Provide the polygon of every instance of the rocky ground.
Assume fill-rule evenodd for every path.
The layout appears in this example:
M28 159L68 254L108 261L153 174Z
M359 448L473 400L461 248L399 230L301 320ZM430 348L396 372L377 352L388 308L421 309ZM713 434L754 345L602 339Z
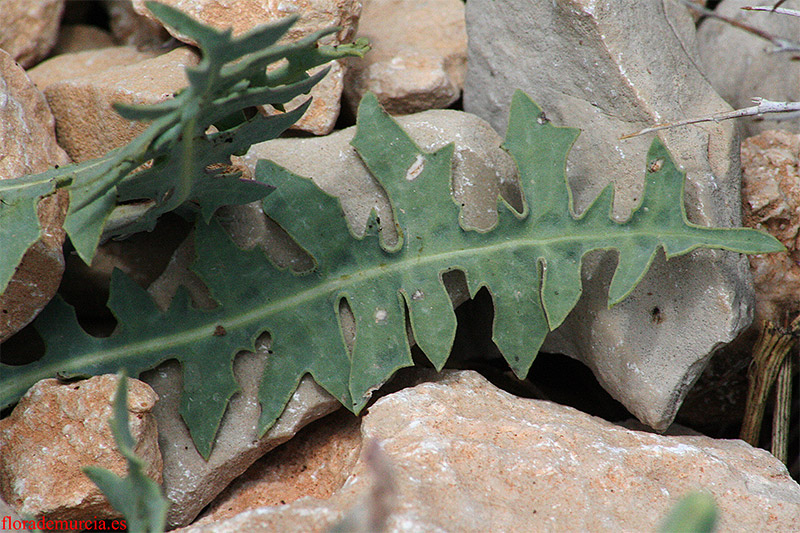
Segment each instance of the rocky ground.
M797 234L800 227L800 120L712 122L660 131L660 136L687 175L687 214L697 224L724 226L746 225L770 231L788 247L787 253L747 258L706 250L668 261L661 255L629 299L608 310L605 292L616 260L612 253L593 254L584 267L584 296L564 324L549 337L527 380L517 380L499 359L491 340L491 298L484 290L470 301L463 278L446 278L461 322L449 370L405 369L386 385L361 417L353 416L307 375L274 428L258 439L258 381L270 351L268 342L236 357L233 369L242 391L231 400L209 460L200 457L179 414L180 365L170 361L132 381L129 402L137 448L170 501L168 527L188 531L587 531L654 531L676 501L693 490L711 493L719 510L718 531L800 531L800 394L793 390L788 467L767 452L738 440L756 326L748 329L752 316L781 323L798 312ZM330 0L298 1L168 0L206 23L240 32L294 13L301 16L288 38L295 40L323 27L341 27L325 41L333 45L366 36L374 47L365 59L338 60L312 93L312 108L284 137L255 146L237 163L249 174L258 159L271 159L339 197L352 228L364 228L371 209L386 214L391 207L350 144L359 99L370 90L418 144L430 152L454 141L453 189L471 225L488 228L495 219L498 192L514 203L515 164L500 147L512 92L519 87L536 100L554 123L583 130L566 163L577 211L584 210L604 185L615 184L614 216L623 220L638 201L650 135L623 141L619 137L657 123L707 115L747 105L752 97L800 101L800 62L764 52L766 42L718 20L697 17L681 3L568 0L553 2L462 0ZM198 63L198 51L148 17L142 0L78 2L6 0L0 32L0 179L11 179L73 161L85 161L129 142L144 129L114 114L111 102L154 103L165 100L187 83L183 68ZM116 377L101 376L78 382L40 381L0 423L0 516L115 519L118 515L79 470L90 463L125 472L107 425ZM63 252L63 207L56 198L39 217L51 230L32 256L26 280L0 296L2 363L20 363L37 346L26 326L58 290L77 310L86 329L102 334L112 328L105 305L112 268L121 268L148 291L160 307L167 308L179 285L187 285L197 306L210 302L188 268L192 253L185 223L167 216L151 235L103 245L90 268ZM260 247L280 266L304 260L254 205L223 209L219 217L240 246ZM781 36L799 35L800 18L742 11L744 0L725 0L709 6ZM800 1L786 0L782 7L800 10ZM768 422L759 444L769 448Z

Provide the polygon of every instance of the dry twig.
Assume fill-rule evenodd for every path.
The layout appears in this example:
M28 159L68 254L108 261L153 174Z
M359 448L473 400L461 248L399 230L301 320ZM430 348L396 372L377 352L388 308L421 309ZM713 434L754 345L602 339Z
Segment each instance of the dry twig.
M718 122L725 120L749 116L754 116L772 113L785 113L789 114L800 113L800 102L777 102L758 97L752 99L756 105L727 112L723 112L704 117L699 117L671 123L662 123L646 128L634 133L624 135L620 137L621 140L672 127L687 125L703 122ZM785 115L780 118L789 118L789 116Z
M773 49L769 52L800 52L800 42L773 35L765 31L742 22L719 14L711 10L687 0L676 0L681 3L705 16L723 21L731 25L758 36L772 43ZM774 8L777 13L778 7L782 2L778 2L773 8L767 8L768 11Z
M771 7L769 6L746 6L741 8L742 10L751 11L763 11L772 12L778 14L800 17L800 10L797 10L785 8L780 8L776 6ZM784 2L780 2L779 4Z

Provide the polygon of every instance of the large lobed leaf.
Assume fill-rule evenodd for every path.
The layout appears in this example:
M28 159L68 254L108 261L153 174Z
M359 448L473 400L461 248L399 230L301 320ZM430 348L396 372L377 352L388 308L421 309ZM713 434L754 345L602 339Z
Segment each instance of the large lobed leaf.
M151 229L160 215L187 203L199 205L206 221L220 205L237 205L257 200L267 195L271 189L262 183L241 179L239 174L230 170L231 156L243 153L253 144L277 137L303 115L309 101L286 113L269 117L259 115L249 120L244 120L243 109L264 104L280 106L307 92L325 75L326 70L309 77L305 70L341 57L365 54L369 47L363 42L335 47L318 46L315 41L336 29L319 31L295 43L276 44L295 21L296 17L259 27L235 38L230 30L219 30L203 25L176 9L156 2L147 2L147 6L158 18L196 41L202 52L202 59L196 67L186 69L189 85L171 99L152 106L117 105L116 109L124 118L152 122L147 130L129 144L95 160L48 170L43 173L0 182L0 294L4 291L23 255L42 236L36 212L39 200L61 188L66 188L70 198L69 210L64 226L79 256L89 265L112 212L119 204L135 200L149 200L151 207L134 223L117 229L117 235ZM267 66L284 61L270 76L266 72ZM152 167L137 173L133 172L151 160ZM224 131L206 133L213 124Z
M134 374L174 357L183 364L184 386L181 412L201 453L207 457L228 400L237 389L231 364L236 351L253 349L256 337L267 331L273 339L260 390L262 433L274 423L306 372L355 413L364 406L373 390L400 368L413 364L404 322L407 308L415 340L437 369L444 365L453 341L457 321L441 275L454 269L464 271L472 296L483 286L491 292L495 307L494 339L515 374L524 378L547 333L562 323L581 295L581 258L596 249L618 249L620 261L609 291L610 306L624 298L642 278L659 247L669 258L703 246L745 253L763 253L784 249L773 237L748 229L713 229L688 223L683 205L683 178L660 141L655 140L648 154L646 185L641 205L623 225L610 218L614 192L609 186L579 218L572 215L570 192L565 179L565 160L578 130L553 126L526 94L514 94L505 146L518 164L527 207L517 214L502 200L496 227L483 233L459 227L459 206L454 202L451 187L452 144L432 153L423 152L369 94L361 103L353 145L390 198L401 241L391 247L379 241L374 217L364 238L353 238L337 200L320 191L312 182L266 161L258 162L257 178L277 188L263 202L264 211L281 225L315 260L315 269L303 275L276 269L259 250L241 251L216 222L196 226L196 261L192 268L204 279L220 306L208 311L191 308L187 294L180 290L168 312L160 313L143 290L119 273L114 276L109 304L120 324L112 337L95 339L79 329L72 309L59 300L44 311L37 325L48 347L46 356L25 367L2 367L2 405L12 402L38 379L55 374L90 374L114 371L123 366ZM352 353L345 346L339 314L341 300L346 300L355 317L356 333Z

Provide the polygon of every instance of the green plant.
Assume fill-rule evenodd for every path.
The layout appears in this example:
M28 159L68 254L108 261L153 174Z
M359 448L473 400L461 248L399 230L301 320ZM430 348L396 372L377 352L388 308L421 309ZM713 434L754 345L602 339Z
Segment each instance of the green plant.
M663 521L659 529L660 533L710 533L714 531L717 523L718 511L714 498L710 494L699 492L691 492L678 502Z
M147 466L134 452L135 442L130 432L128 420L127 391L127 376L123 371L119 376L119 381L113 404L114 415L109 421L119 452L127 459L128 473L124 479L108 470L98 467L86 467L82 470L100 489L114 508L123 514L126 522L127 530L136 533L162 533L165 529L169 501L162 495L160 486L145 474Z
M174 8L155 2L147 2L147 6L160 20L196 41L202 52L202 59L196 67L186 69L190 84L173 98L152 106L116 105L116 110L127 119L151 122L149 128L129 144L94 160L51 169L43 173L0 182L0 294L5 290L24 254L42 236L37 211L40 200L62 189L69 194L69 208L64 227L79 256L89 265L103 233L114 236L152 229L160 214L180 208L197 208L207 222L219 206L243 204L263 198L271 190L262 183L241 179L238 172L230 171L231 155L244 153L253 144L274 138L299 119L307 109L309 101L285 113L270 117L258 115L246 121L243 110L253 106L271 104L279 107L309 90L326 74L327 69L308 77L306 70L344 56L361 56L369 49L364 41L337 47L317 46L317 40L336 29L318 31L295 43L276 44L297 18L290 17L272 25L260 27L238 37L203 25ZM113 217L114 210L132 202L143 202L147 209L131 222L123 223L124 216ZM151 162L151 168L136 172L142 165ZM267 66L277 63L278 67L268 74ZM218 132L208 133L212 125L218 126Z
M483 286L490 290L495 304L494 340L515 373L524 378L546 334L561 324L581 296L581 258L594 249L616 249L620 259L609 290L609 305L619 302L638 284L660 247L670 258L704 246L746 253L762 253L784 249L774 238L753 230L707 228L688 223L683 203L683 177L658 139L652 143L646 163L646 186L641 205L624 224L610 218L614 190L608 187L580 217L575 217L564 171L567 154L579 131L553 126L529 97L518 91L513 98L505 147L518 164L526 205L522 213L515 212L500 198L499 222L491 231L479 232L458 226L459 208L451 195L451 144L433 153L422 152L370 94L362 100L353 145L391 200L395 220L380 222L397 226L401 239L394 246L378 240L374 215L369 233L360 239L353 238L336 200L305 180L267 161L258 162L256 178L277 188L261 202L263 207L315 260L315 269L302 275L276 269L261 252L238 249L217 222L196 224L194 271L204 280L219 305L210 311L191 308L186 291L179 291L168 311L161 313L142 289L118 272L113 276L109 306L119 322L118 330L108 338L93 338L80 328L70 307L58 299L45 309L36 324L48 350L42 359L22 367L1 366L2 404L10 404L36 380L59 372L68 375L105 373L123 367L136 374L172 357L182 362L184 388L180 411L200 452L207 457L229 399L238 389L232 370L232 359L239 350L253 350L256 338L268 331L274 352L268 359L259 394L262 410L259 429L262 434L275 422L303 375L308 374L355 413L365 405L371 392L399 368L413 365L405 327L406 308L416 342L438 370L446 363L457 322L440 275L453 269L464 271L472 296ZM345 346L338 313L343 298L350 305L356 320L356 335L352 353Z

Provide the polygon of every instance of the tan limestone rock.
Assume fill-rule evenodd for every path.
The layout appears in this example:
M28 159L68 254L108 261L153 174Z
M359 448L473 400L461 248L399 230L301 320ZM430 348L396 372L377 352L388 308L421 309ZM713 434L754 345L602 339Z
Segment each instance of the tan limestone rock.
M341 62L337 60L326 65L322 65L309 71L309 74L313 74L325 68L330 68L328 74L316 85L312 88L309 94L296 97L285 105L285 109L290 110L305 102L309 97L313 99L308 109L300 119L288 129L308 132L317 135L325 135L333 131L335 125L341 109L340 101L344 85L344 74L345 70ZM280 113L270 106L259 106L267 116Z
M44 172L51 166L69 163L68 155L56 144L53 117L44 97L22 70L6 52L0 50L0 101L4 103L0 108L0 180L17 178L29 174ZM64 265L62 246L65 236L62 226L69 201L64 193L50 197L39 203L38 210L40 224L43 229L42 238L29 248L8 287L0 296L0 343L31 321L54 295L60 283Z
M59 143L76 162L85 161L103 155L112 149L125 145L147 128L147 123L125 120L112 109L112 103L117 102L129 104L154 104L171 98L174 92L188 85L184 68L198 64L198 56L189 48L179 48L161 56L82 77L65 80L48 86L45 93L56 119L56 128Z
M161 2L180 10L208 25L219 29L232 28L235 35L248 31L256 26L271 23L284 18L297 15L299 19L283 39L292 43L318 30L334 27L341 28L339 32L322 40L323 44L337 44L351 41L355 33L361 9L361 0L286 0L278 2L271 0L165 0ZM133 6L136 12L149 18L155 19L145 6L145 0L133 0ZM193 44L191 40L170 28L167 28L173 36L182 41Z
M666 436L626 429L568 407L545 401L518 398L498 389L475 372L445 372L437 381L422 384L383 397L370 407L361 424L362 440L379 443L380 460L376 461L373 446L364 446L346 484L328 499L307 497L285 505L263 506L216 523L203 523L179 531L187 533L257 531L323 532L338 524L345 531L367 531L382 508L388 512L385 531L609 531L653 531L675 503L690 491L701 490L713 495L719 510L718 532L755 531L783 532L796 530L800 503L800 486L790 478L785 467L771 455L737 440L716 440L702 436Z
M364 59L349 59L345 88L348 103L355 113L362 96L369 91L373 92L388 112L394 114L408 114L430 109L446 107L458 99L462 91L466 69L467 39L464 15L464 3L460 0L365 0L359 27L359 35L369 39L372 49Z
M299 15L299 20L289 30L282 41L294 42L307 36L316 31L332 27L340 27L340 31L321 40L323 44L335 45L351 41L356 31L361 10L361 0L291 0L280 2L269 0L168 0L166 3L216 28L232 28L235 35L260 25L273 23L288 16ZM339 60L329 64L331 70L326 77L311 90L310 95L314 99L308 111L291 129L308 132L317 135L323 135L332 131L339 115L343 87L344 69ZM133 0L133 6L138 13L152 18L141 0ZM309 95L301 95L285 106L288 110L307 99ZM175 37L188 43L193 41L169 29ZM262 107L262 111L273 115L276 111L268 107Z
M96 26L81 24L65 25L61 27L56 44L51 52L52 55L58 55L102 48L110 47L115 45L113 38L110 33Z
M26 72L41 91L45 91L52 84L63 81L87 76L100 73L110 69L134 64L153 57L153 54L138 51L131 47L125 46L100 48L66 53L49 58Z
M118 43L135 47L141 50L151 50L160 48L170 39L170 35L159 22L139 14L134 10L131 0L105 0L105 6L108 13L111 32Z
M92 481L82 473L81 467L93 465L108 469L120 476L126 476L128 462L118 451L109 425L118 379L116 375L105 375L71 383L62 383L55 379L41 380L28 391L8 418L0 420L0 494L20 515L73 519L109 518L119 516ZM151 411L158 398L151 388L138 380L130 379L128 402L130 431L136 442L135 452L149 465L145 473L160 483L162 463L157 441L157 426Z
M769 320L781 324L787 312L795 315L800 309L800 134L767 130L742 142L741 156L743 175L742 199L744 214L744 225L767 231L781 241L787 248L787 252L753 256L749 257L756 290L756 321Z
M33 66L48 54L56 42L61 16L64 10L66 0L39 0L32 2L28 0L3 0L2 5L0 25L0 48L8 53L22 66L26 68Z
M208 524L231 517L246 510L271 505L284 505L307 496L320 499L327 499L343 486L354 467L361 448L360 419L344 409L315 422L301 431L287 443L270 452L256 462L244 473L233 481L208 507L195 524Z

